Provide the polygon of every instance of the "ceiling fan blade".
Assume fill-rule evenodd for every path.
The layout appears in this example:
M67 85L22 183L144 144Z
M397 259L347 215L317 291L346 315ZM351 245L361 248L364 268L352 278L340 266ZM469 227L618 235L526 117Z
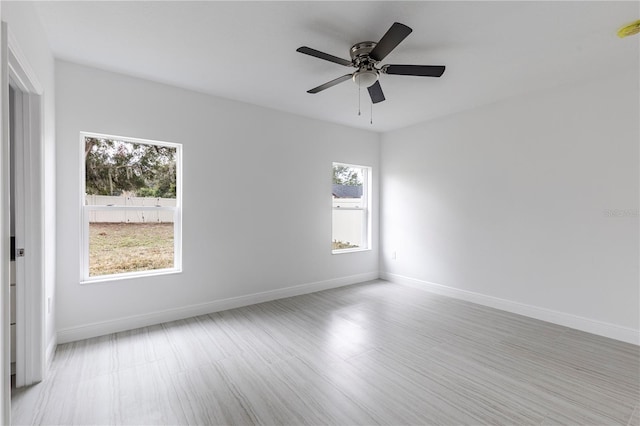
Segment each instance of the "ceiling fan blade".
M329 54L304 46L297 49L296 51L305 54L318 58L339 64L345 66L352 66L352 62Z
M368 89L371 99L374 104L384 101L385 99L383 92L380 85L379 81L377 81L372 85L368 88Z
M445 66L423 65L384 65L381 70L386 74L399 75L419 76L434 77L439 77L443 74L445 70Z
M352 74L347 74L345 75L337 78L326 83L316 87L307 91L307 93L314 94L327 89L352 78Z
M385 57L398 45L412 32L411 28L401 23L395 22L380 40L374 49L370 52L369 56L376 61L381 61Z

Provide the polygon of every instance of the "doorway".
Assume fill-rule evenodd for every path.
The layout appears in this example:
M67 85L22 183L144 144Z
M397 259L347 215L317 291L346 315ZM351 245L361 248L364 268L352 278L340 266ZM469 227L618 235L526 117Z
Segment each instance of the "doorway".
M9 106L3 141L7 149L9 194L7 227L12 241L9 256L2 261L9 267L11 279L2 285L9 285L11 291L3 290L3 294L10 294L9 314L11 367L10 374L15 374L13 383L18 387L34 384L42 380L45 373L45 326L43 233L42 152L42 91L30 68L17 46L13 45L9 36L7 61L8 75L3 92L6 97L3 104Z

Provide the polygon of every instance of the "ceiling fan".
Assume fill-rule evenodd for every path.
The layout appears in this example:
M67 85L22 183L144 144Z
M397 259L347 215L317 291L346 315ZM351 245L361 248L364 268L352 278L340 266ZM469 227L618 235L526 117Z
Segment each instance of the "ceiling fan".
M379 80L380 74L402 75L432 77L439 77L445 72L445 66L439 65L396 65L388 64L379 66L380 62L412 32L411 28L396 21L377 43L369 41L357 43L350 48L350 61L304 46L297 49L298 52L349 67L355 67L356 71L337 78L307 91L307 93L314 94L327 89L347 80L351 79L361 88L367 87L373 104L384 101L385 99Z

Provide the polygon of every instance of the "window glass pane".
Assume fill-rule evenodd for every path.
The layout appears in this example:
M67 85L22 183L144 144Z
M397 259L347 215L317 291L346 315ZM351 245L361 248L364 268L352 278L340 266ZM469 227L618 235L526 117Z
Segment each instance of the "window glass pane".
M367 200L365 196L367 189L367 168L342 164L333 163L333 183L332 187L333 205L332 249L337 250L363 248L367 248L367 235L368 229L367 225L368 211Z
M103 135L81 133L85 173L83 201L83 228L89 232L83 231L83 279L129 273L165 270L177 271L181 268L180 222L181 214L179 187L181 145L177 144Z
M347 199L362 198L363 192L364 176L364 172L362 168L333 163L333 184L332 191L334 198L343 198Z
M175 200L177 187L176 168L177 149L173 147L94 137L85 137L84 151L85 155L85 188L87 205L167 205L164 200L171 199Z
M172 211L152 211L120 210L116 208L112 211L89 211L89 277L104 275L174 268L174 227Z
M363 210L349 210L333 209L333 216L332 243L332 250L359 248L364 248L366 243L363 238L366 224L365 219L366 212Z

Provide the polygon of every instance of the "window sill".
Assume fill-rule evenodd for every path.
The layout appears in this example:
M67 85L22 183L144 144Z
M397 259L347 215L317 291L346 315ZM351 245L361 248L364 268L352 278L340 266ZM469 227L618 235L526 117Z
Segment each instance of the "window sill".
M371 248L353 248L351 249L346 249L332 250L332 254L338 254L351 253L358 252L371 251Z
M116 281L130 280L134 279L176 274L182 273L182 269L178 268L171 268L173 269L168 269L149 271L135 272L100 276L93 278L88 278L80 281L80 285L84 285L108 283Z

